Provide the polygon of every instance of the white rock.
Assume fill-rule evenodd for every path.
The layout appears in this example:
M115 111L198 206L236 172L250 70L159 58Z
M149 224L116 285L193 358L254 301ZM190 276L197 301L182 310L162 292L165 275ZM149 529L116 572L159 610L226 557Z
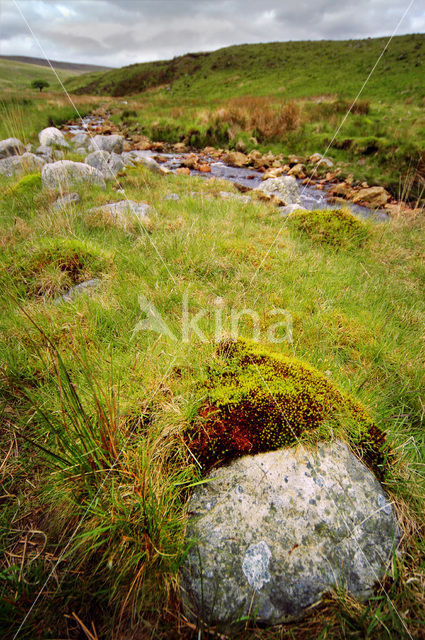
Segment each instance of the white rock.
M86 164L65 160L44 165L41 176L43 187L61 193L66 193L74 186L83 184L96 185L102 188L106 187L104 179L101 173L96 169Z
M134 157L134 161L136 164L140 164L152 171L158 173L162 173L161 168L161 167L152 157L140 155L138 155Z
M52 160L53 156L53 152L52 147L48 146L46 146L40 145L35 151L36 155L40 155L41 156L47 161L48 161Z
M31 153L24 153L23 155L17 156L10 156L0 160L0 175L4 175L10 177L15 175L39 172L45 164L45 160Z
M88 147L90 140L87 134L83 133L78 133L73 136L70 141L71 145L75 147Z
M321 153L316 153L311 156L310 155L309 162L311 163L320 165L324 165L329 168L333 167L334 164L332 160L329 158L324 157Z
M42 130L38 135L41 146L54 146L54 145L69 149L70 147L61 131L55 127L49 127Z
M287 205L290 204L301 204L300 195L298 185L296 179L292 176L280 176L282 177L270 178L261 183L254 191L258 191L270 196L275 196Z

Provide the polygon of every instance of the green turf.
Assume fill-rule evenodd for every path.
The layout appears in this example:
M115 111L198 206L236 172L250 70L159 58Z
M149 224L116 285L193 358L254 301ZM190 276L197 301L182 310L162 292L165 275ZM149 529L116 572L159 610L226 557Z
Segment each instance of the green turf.
M415 638L425 623L423 607L424 550L419 527L423 526L424 496L423 333L425 319L423 246L425 239L424 218L362 224L362 243L344 243L344 226L322 217L312 229L284 221L277 210L262 202L221 201L218 191L232 188L223 183L182 176L160 176L135 167L118 180L129 198L151 204L149 233L135 223L125 228L111 218L88 213L94 205L122 198L110 184L105 192L81 188L81 203L59 213L51 210L52 197L42 191L36 177L21 181L2 179L0 275L2 296L0 393L2 398L3 499L0 626L8 639L16 630L62 551L67 553L25 624L21 638L79 637L81 626L73 614L100 637L113 638L118 628L129 639L154 628L156 638L194 638L194 630L179 617L177 574L184 552L185 501L191 486L201 475L187 451L183 435L196 424L198 408L205 398L205 380L216 355L217 309L221 309L224 333L232 331L232 315L248 309L258 314L261 343L267 343L277 308L291 315L293 340L272 345L277 352L306 361L362 404L386 435L393 455L386 477L386 487L405 514L407 556L395 562L394 577L385 584L391 603L382 591L364 606L338 595L304 621L271 631L248 627L242 638L302 638L306 628L313 637L405 638L406 634L394 606ZM56 295L83 278L100 277L101 289L72 303L55 302ZM155 306L169 328L165 336L142 328L148 303ZM198 326L201 333L181 334L185 304L191 317L205 310ZM240 335L253 336L250 315L242 315L238 323ZM75 538L66 548L79 518L84 518ZM179 202L163 199L169 192L180 194Z

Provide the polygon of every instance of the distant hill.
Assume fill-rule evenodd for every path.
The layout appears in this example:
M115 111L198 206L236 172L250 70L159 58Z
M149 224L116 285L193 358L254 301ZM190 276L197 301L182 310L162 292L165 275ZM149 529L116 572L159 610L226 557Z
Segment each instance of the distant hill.
M355 95L384 48L389 38L370 38L362 40L285 42L232 46L212 52L186 54L171 60L137 64L98 73L78 76L67 83L68 89L76 93L121 96L140 93L156 87L165 87L174 94L201 96L209 98L251 94L260 95L278 94L296 98L311 95L330 94ZM425 95L423 79L425 72L425 36L421 34L394 37L367 86L364 95L372 98L389 97L422 99Z
M54 60L50 60L50 62L55 69L65 70L74 72L75 74L80 73L86 73L99 71L107 71L111 69L111 67L97 65L83 64L59 61ZM13 61L28 64L46 67L50 67L49 63L47 60L40 58L24 56L12 56L0 55L0 59Z

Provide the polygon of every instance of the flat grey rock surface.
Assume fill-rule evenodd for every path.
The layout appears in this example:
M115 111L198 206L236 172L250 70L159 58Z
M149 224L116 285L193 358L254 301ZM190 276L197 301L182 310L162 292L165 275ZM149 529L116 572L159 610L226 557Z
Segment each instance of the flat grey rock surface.
M96 185L105 188L105 181L102 174L96 169L88 164L75 162L67 160L61 160L54 163L46 164L43 168L41 176L43 187L49 189L62 193L66 193L74 186L84 184Z
M226 625L249 614L259 622L273 624L298 618L326 592L337 586L343 588L360 600L371 596L376 582L382 579L400 539L400 533L393 507L377 479L350 451L344 443L337 441L332 443L321 443L315 450L308 450L301 446L237 459L227 466L213 471L205 484L196 487L189 503L189 520L186 537L194 542L181 569L183 599L187 615L193 619L200 618L206 623Z

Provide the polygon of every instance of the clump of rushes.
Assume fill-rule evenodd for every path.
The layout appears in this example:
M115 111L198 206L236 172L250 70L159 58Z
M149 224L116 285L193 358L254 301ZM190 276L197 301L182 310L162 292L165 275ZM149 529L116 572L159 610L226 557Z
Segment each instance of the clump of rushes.
M362 246L365 242L368 236L368 228L367 224L346 210L342 209L338 210L323 210L309 211L299 210L292 213L289 220L290 226L305 235L311 240L316 243L330 245L344 249Z
M3 266L0 272L0 279L7 288L12 288L19 297L31 296L32 297L55 296L65 292L72 286L99 275L111 261L107 253L88 243L73 239L51 238L31 248L26 247L17 252L12 253L5 251Z
M210 368L206 386L208 395L200 410L201 424L196 426L188 438L188 446L205 471L239 456L269 451L294 444L309 437L321 438L336 435L349 440L363 459L379 476L383 476L385 455L385 436L362 405L341 390L319 371L298 359L274 353L259 345L241 339L237 341L227 341L220 344L215 362Z

